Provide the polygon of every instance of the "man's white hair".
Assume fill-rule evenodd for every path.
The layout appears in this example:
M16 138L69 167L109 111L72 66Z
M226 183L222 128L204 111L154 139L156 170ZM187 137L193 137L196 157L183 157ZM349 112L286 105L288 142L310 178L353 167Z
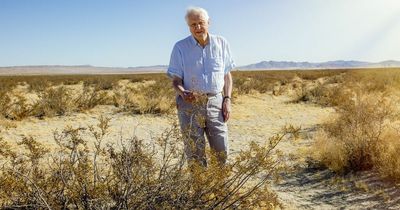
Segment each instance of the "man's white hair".
M186 12L185 19L187 23L188 21L189 16L194 15L199 15L205 19L207 21L209 21L209 17L208 13L204 8L198 7L189 7Z

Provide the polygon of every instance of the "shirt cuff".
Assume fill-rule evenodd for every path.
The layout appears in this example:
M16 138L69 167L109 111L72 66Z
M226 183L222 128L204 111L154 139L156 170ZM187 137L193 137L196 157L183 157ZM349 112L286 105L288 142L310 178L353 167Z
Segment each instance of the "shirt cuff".
M179 74L175 72L167 71L167 75L171 78L173 78L175 76L181 79L182 79L182 76Z
M225 75L229 73L231 70L235 68L235 65L231 65L227 67L226 67L224 71L224 73Z

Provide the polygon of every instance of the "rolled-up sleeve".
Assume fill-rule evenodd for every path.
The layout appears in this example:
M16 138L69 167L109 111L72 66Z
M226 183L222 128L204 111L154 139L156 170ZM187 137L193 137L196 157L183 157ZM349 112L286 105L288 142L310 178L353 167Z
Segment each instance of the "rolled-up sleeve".
M182 55L180 50L178 46L175 44L171 54L169 66L167 71L167 75L172 78L175 76L179 77L179 78L183 79L183 64Z
M229 73L230 71L236 67L236 65L233 59L233 57L228 42L225 42L225 66L224 73L225 75Z

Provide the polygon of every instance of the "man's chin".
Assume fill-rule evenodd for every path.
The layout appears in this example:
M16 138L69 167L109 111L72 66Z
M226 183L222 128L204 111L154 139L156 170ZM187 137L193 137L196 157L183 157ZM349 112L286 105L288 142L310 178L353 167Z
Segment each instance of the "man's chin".
M204 33L196 33L195 36L196 34L196 38L202 38L206 36L206 34Z

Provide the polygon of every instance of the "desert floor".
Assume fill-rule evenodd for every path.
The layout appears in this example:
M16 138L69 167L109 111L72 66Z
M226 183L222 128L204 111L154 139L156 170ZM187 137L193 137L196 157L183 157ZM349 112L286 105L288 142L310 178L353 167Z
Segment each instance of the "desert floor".
M280 142L279 149L286 154L296 157L291 164L296 165L296 170L292 173L284 175L284 179L279 183L272 184L272 188L276 191L285 207L292 209L396 209L400 209L400 193L399 186L391 186L380 180L372 172L338 176L327 170L316 167L307 162L307 150L312 143L313 137L318 130L320 124L329 119L336 111L332 108L323 108L317 105L300 103L289 103L290 99L286 96L274 96L270 93L241 96L236 99L233 105L233 112L229 123L230 135L229 140L231 156L247 146L251 140L264 144L270 136L279 132L282 127L288 124L301 127L301 140ZM144 115L137 115L120 113L112 106L99 106L85 113L74 113L67 116L42 119L30 118L17 122L12 122L1 125L3 138L13 143L17 142L24 136L31 136L50 147L57 146L53 140L53 132L56 130L60 131L67 126L76 127L80 126L85 127L98 124L98 116L103 115L111 118L111 131L107 139L114 141L131 137L135 135L144 139L151 139L159 134L177 120L175 115L166 116ZM117 144L119 142L107 142Z

